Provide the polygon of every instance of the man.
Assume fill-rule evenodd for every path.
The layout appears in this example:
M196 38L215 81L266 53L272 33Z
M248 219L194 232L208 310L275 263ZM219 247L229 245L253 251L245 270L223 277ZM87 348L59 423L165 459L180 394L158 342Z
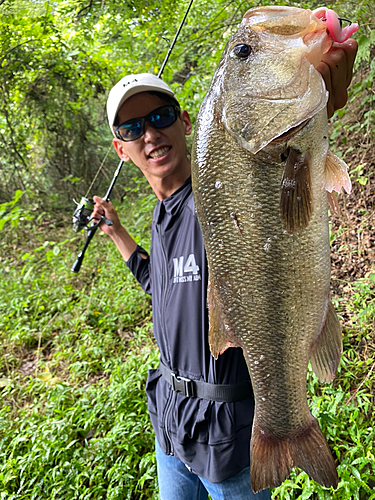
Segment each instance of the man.
M114 135L113 144L120 158L125 161L132 160L141 170L158 198L153 218L150 255L136 243L122 226L112 205L97 197L93 216L97 221L103 213L114 222L112 226L101 224L101 229L112 238L129 268L147 293L152 293L154 333L160 352L160 367L156 370L150 370L146 388L150 415L156 436L156 454L160 495L162 500L204 500L210 494L213 500L271 499L269 489L255 495L251 492L249 465L249 445L254 404L247 368L240 349L228 349L216 360L211 356L207 340L208 322L206 299L208 273L203 241L195 213L190 178L190 166L184 137L192 132L192 127L188 112L181 110L170 88L157 77L147 74L127 76L115 85L109 95L107 106L109 124ZM333 47L319 67L330 93L330 98L327 109L329 115L345 104L357 47L356 42L349 40L343 44Z

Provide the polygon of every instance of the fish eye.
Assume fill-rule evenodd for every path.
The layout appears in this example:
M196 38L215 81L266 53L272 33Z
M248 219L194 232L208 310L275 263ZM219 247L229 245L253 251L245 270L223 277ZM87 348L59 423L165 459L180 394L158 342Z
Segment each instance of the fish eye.
M246 44L237 44L232 50L232 54L237 57L243 59L247 58L250 55L252 50L250 46Z

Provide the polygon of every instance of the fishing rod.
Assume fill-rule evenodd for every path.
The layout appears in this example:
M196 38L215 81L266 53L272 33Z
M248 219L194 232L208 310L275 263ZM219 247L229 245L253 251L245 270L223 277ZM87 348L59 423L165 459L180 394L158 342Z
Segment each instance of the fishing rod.
M71 269L72 273L78 273L81 267L84 257L86 251L100 224L104 223L110 226L113 225L113 221L106 218L103 214L97 223L89 224L93 221L91 216L95 203L92 199L87 198L89 192L100 171L108 154L106 155L85 196L81 198L80 203L73 200L77 206L73 214L73 230L77 232L83 229L87 231L86 241L83 248L79 254ZM194 0L190 0L189 4L186 10L183 18L168 51L157 76L160 79L179 35L186 20L188 14ZM109 187L105 195L104 200L108 202L113 188L125 161L121 160L115 172Z
M169 57L173 49L181 30L184 24L190 9L194 0L190 0L190 2L185 13L180 25L178 29L170 47L165 58L157 76L160 78L169 59Z
M107 218L103 215L98 222L89 226L87 224L92 220L91 215L95 201L82 197L80 204L77 204L77 207L73 215L73 229L76 231L83 229L87 229L87 237L83 249L79 254L71 269L71 272L78 273L82 264L86 250L90 243L100 224L103 222L110 226L113 225L113 221ZM115 172L110 185L105 195L104 200L108 202L113 188L125 161L121 160Z

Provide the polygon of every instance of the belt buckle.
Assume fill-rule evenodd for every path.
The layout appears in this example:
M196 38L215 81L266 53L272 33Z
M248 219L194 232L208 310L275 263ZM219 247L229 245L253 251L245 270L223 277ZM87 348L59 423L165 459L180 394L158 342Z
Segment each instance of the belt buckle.
M178 376L173 372L171 372L171 375L172 387L175 392L179 392L186 396L190 397L194 397L194 390L193 381L187 378Z

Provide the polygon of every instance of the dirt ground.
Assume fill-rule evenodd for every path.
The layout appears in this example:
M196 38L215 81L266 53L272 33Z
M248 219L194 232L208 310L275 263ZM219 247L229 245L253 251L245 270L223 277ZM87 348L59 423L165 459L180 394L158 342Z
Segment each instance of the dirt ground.
M338 280L353 282L361 278L367 278L375 261L375 215L374 211L375 203L375 154L370 145L366 145L350 162L352 167L358 164L367 162L361 177L363 183L366 178L366 184L362 185L352 177L352 192L348 195L342 191L338 198L340 212L331 215L333 238L331 249L332 269L332 276ZM343 284L337 283L334 288L338 294Z
M350 300L351 290L350 283L369 277L375 270L375 169L374 124L370 121L372 117L371 104L360 106L361 98L357 98L353 103L348 104L348 112L342 120L354 129L352 131L342 128L342 132L336 139L336 143L331 149L335 154L339 150L349 167L352 181L352 191L349 195L342 191L338 197L340 211L332 214L330 220L332 225L331 232L332 288L333 295L339 298ZM375 93L375 83L368 91L371 95ZM363 78L363 73L356 77ZM361 127L355 128L359 123ZM333 130L334 123L330 126Z

